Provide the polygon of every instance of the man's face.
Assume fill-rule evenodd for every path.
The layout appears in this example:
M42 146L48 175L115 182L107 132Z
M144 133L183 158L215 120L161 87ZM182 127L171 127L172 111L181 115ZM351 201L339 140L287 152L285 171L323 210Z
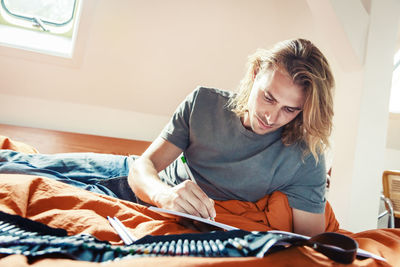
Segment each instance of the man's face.
M245 127L257 134L263 135L272 132L289 123L302 111L305 99L304 95L303 88L298 85L294 84L287 72L279 69L273 70L266 70L268 71L256 75L248 102L248 111L242 119L242 122Z

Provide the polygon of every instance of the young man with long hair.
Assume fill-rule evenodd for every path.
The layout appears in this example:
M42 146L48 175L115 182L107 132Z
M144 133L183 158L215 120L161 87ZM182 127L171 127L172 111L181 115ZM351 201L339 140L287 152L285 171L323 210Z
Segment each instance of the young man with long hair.
M134 164L128 177L129 184L136 196L143 201L159 207L191 214L207 218L215 217L214 200L232 200L255 201L275 191L281 191L286 195L293 212L293 232L309 235L314 235L324 231L324 218L326 174L324 152L329 145L328 139L332 128L333 107L332 92L334 85L334 79L327 60L317 47L307 40L301 39L282 41L269 50L261 49L249 57L248 68L237 93L216 89L200 87L191 93L180 105L160 135ZM180 158L182 152L196 181L190 180Z

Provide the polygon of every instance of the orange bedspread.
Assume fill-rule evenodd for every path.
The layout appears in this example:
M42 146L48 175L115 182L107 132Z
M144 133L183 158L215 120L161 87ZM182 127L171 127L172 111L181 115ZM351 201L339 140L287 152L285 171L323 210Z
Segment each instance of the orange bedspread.
M1 135L0 136L0 149L8 149L21 152L30 154L34 153L38 153L38 151L33 147L24 143L13 140L5 136Z
M149 234L173 234L194 232L181 225L173 218L167 218L140 205L106 196L97 194L49 179L35 176L12 174L0 174L0 210L13 214L17 214L53 227L65 228L69 234L89 233L102 240L106 240L119 244L123 243L107 221L106 216L116 216L126 225L135 236L140 237ZM153 267L159 264L164 267L171 266L333 266L340 266L321 254L314 251L310 248L301 247L289 249L272 254L262 259L249 257L245 258L155 257L145 257L119 261L105 264L109 266L149 266ZM292 231L292 214L285 195L277 192L254 203L235 201L216 201L216 207L217 215L215 220L247 230L258 230L263 231L271 229ZM356 260L351 266L400 266L400 229L379 229L354 234L346 233L358 241L360 247L387 259L387 263L382 262L371 259L363 260ZM48 258L29 264L24 256L18 255L13 255L0 258L0 266L28 266L32 265L36 267L67 266L100 266L100 264L73 260ZM35 153L35 149L21 143L16 143L0 136L0 143L5 148L9 148L29 153ZM327 204L326 213L326 231L346 231L338 230L339 225L334 216L331 207Z
M26 175L0 174L0 209L5 212L16 214L44 223L50 226L64 228L71 234L86 232L92 234L98 238L116 243L121 243L120 239L108 223L106 216L117 216L138 238L148 234L170 234L194 232L181 225L173 218L167 218L157 213L150 211L145 207L137 204L90 192L61 183L51 179ZM273 266L310 266L314 265L327 266L334 264L331 260L309 248L293 248L267 256L263 259L253 258L211 258L177 257L142 258L119 261L109 264L113 266L131 266L135 264L142 266L153 266L158 263L164 266L198 265L205 266L239 266L265 266L269 263ZM265 198L254 204L233 201L217 202L217 215L216 220L222 222L248 230L265 230L269 227L290 230L290 212L286 197L282 194L278 193ZM350 235L358 241L361 248L385 257L390 264L386 264L370 259L354 262L353 266L400 266L400 229L384 230L374 230ZM90 266L96 264L92 263L60 259L44 259L32 264L36 266ZM28 266L26 259L22 256L15 255L6 257L0 260L0 266ZM328 208L329 220L328 227L337 227L337 223Z

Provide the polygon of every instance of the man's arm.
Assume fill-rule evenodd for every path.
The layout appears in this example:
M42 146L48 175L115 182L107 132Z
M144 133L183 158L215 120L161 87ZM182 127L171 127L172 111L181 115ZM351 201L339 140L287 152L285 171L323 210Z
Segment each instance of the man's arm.
M323 213L320 214L308 212L292 208L293 214L293 231L296 233L308 236L314 236L321 233L325 232L325 214Z
M143 154L141 157L136 160L130 169L128 177L128 182L134 193L142 200L150 204L163 208L187 213L205 218L215 217L214 201L209 198L196 183L188 180L176 186L171 187L161 181L158 175L159 172L164 169L176 159L182 152L180 148L160 137L158 137Z

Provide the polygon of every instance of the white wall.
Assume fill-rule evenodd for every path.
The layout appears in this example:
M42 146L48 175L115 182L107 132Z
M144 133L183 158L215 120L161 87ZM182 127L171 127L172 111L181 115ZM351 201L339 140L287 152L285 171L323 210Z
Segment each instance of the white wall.
M313 39L313 29L309 11L305 1L273 0L232 1L228 0L218 1L183 1L179 0L163 1L156 0L144 1L121 0L117 1L87 0L90 4L82 16L82 21L87 27L78 33L78 47L73 59L68 62L47 56L37 56L30 53L0 46L0 94L24 98L38 98L43 101L48 101L48 106L43 102L38 109L48 111L48 117L43 112L35 118L34 113L41 111L29 108L30 118L26 119L26 112L20 112L21 105L16 102L13 110L9 105L0 107L2 122L56 129L60 128L60 120L64 120L61 129L89 133L99 133L98 128L105 135L153 140L157 135L182 99L198 85L212 86L231 90L235 89L244 72L244 65L248 55L260 47L268 47L279 40L301 36ZM100 114L106 113L109 108L124 112L158 116L156 121L151 117L146 118L149 136L131 134L132 123L138 128L136 115L132 113L132 120L123 121L118 129L114 129L115 124L109 119L99 120L95 117L98 108L105 109ZM96 108L83 117L80 110L68 109L51 110L52 103L59 103L62 108L69 104L78 104Z
M384 170L400 170L400 150L393 149L387 148L389 149L386 149L384 158L385 160Z
M387 147L393 149L400 150L400 113L394 114L396 113L392 113L389 117L389 121L387 133Z
M399 1L371 1L368 10L361 2L341 0L309 0L314 15L321 26L336 25L335 31L326 32L321 30L327 40L330 39L340 43L340 45L333 44L334 52L341 64L341 69L346 71L339 78L338 89L335 98L335 130L332 138L335 142L331 188L329 196L329 200L343 228L356 232L376 227L379 208L379 199L381 184L381 176L384 169L384 160L389 113L388 108L392 74L393 70L393 57L395 52L398 30L400 5ZM358 39L350 34L357 30L365 35L357 34ZM363 49L366 53L358 53Z
M387 148L385 154L385 161L384 170L400 170L400 114L390 114L387 135Z

